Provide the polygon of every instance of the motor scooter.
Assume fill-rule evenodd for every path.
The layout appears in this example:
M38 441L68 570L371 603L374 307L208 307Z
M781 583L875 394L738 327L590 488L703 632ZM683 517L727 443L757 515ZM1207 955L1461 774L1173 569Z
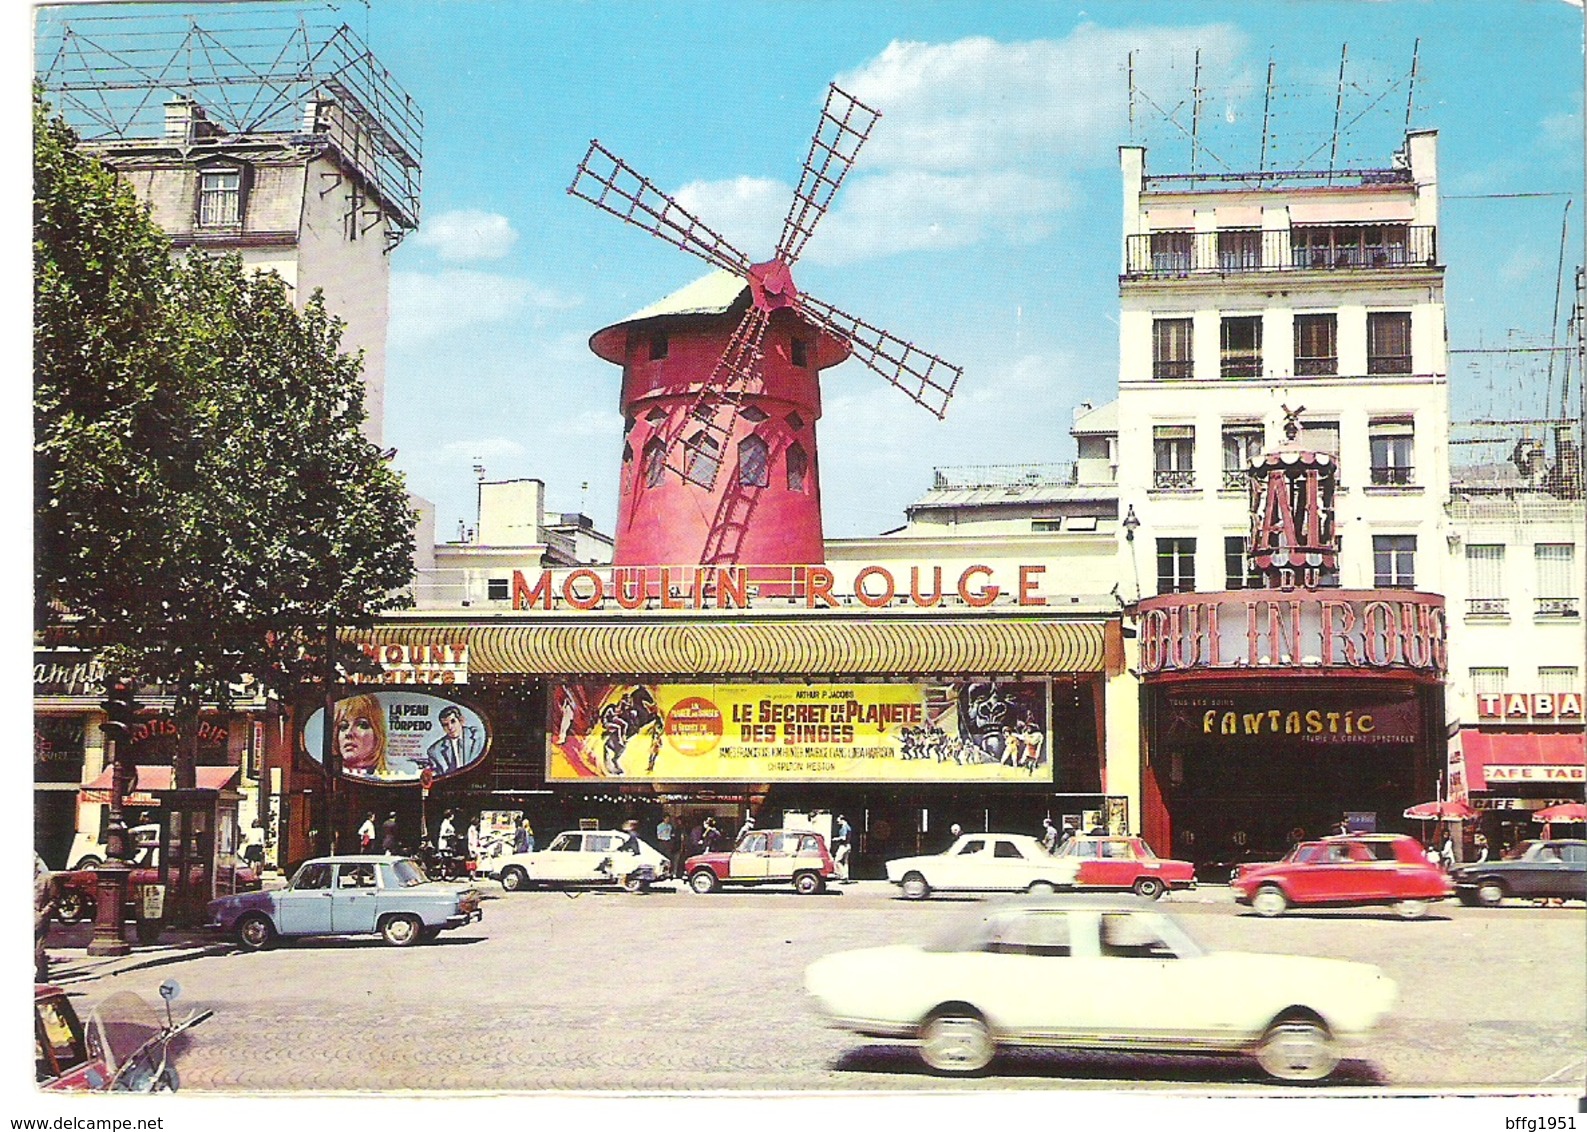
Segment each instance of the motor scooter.
M130 991L118 991L97 1004L82 1027L80 1037L73 1034L75 1020L68 1004L56 1000L54 987L37 995L41 1032L51 1043L53 1077L45 1079L42 1059L40 1087L50 1091L75 1091L152 1093L177 1091L180 1079L170 1051L176 1038L213 1016L213 1010L194 1011L180 1021L174 1019L171 1004L181 993L180 985L171 978L161 984L158 991L165 1004L165 1022L142 996Z

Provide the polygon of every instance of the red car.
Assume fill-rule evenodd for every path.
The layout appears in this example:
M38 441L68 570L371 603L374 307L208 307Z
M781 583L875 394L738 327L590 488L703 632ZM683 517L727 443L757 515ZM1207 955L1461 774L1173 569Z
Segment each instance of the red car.
M1191 888L1195 885L1194 866L1192 862L1159 858L1141 838L1122 836L1084 836L1076 835L1064 842L1055 852L1056 857L1077 859L1080 863L1075 885L1080 888L1128 889L1143 897L1157 899L1167 891Z
M96 868L86 868L55 874L56 894L56 916L63 922L95 918L98 893L98 873ZM142 886L161 884L160 869L146 865L134 865L129 872L127 918L135 918L135 904ZM247 866L239 866L234 869L223 870L220 879L221 891L251 891L261 888L261 881L255 870ZM201 879L202 870L196 865L190 869L191 882L196 886Z
M1260 916L1279 916L1290 906L1341 906L1388 905L1403 919L1414 919L1426 914L1430 902L1454 895L1454 882L1440 866L1430 862L1416 839L1401 835L1353 835L1299 843L1279 862L1239 866L1230 884L1238 902L1252 907Z
M696 893L712 893L723 885L791 884L799 894L817 894L823 891L827 882L837 877L835 864L821 835L806 831L773 829L747 831L733 850L696 855L685 860L682 874Z

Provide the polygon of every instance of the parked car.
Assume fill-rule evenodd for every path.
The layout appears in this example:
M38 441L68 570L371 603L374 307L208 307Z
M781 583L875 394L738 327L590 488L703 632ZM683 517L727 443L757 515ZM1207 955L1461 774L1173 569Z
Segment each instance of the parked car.
M1019 891L1050 892L1075 885L1080 866L1079 858L1061 858L1048 853L1037 838L1020 834L983 833L962 835L946 850L937 854L901 858L886 863L887 880L900 887L905 899L924 899L934 891L955 892L1006 892Z
M234 936L243 949L257 952L281 937L378 934L391 946L405 946L434 939L441 931L460 927L482 918L479 892L468 885L429 880L417 861L394 856L350 855L312 859L299 867L287 888L231 895L209 903L209 927Z
M665 880L671 877L671 863L651 845L623 831L583 830L559 833L545 848L533 852L508 854L480 861L480 866L508 892L517 891L530 886L592 886L621 884L632 891L646 883L644 869L650 870L650 880Z
M803 981L816 1006L834 1026L869 1036L918 1041L921 1059L939 1073L973 1073L987 1066L1000 1045L1141 1051L1223 1051L1253 1053L1266 1073L1285 1080L1319 1080L1333 1073L1343 1045L1363 1039L1396 999L1396 985L1376 967L1329 958L1205 951L1156 905L1132 895L1086 893L1021 901L980 913L927 946L895 945L832 954L809 965Z
M1419 843L1409 836L1362 834L1299 843L1279 862L1239 866L1230 884L1238 901L1266 917L1280 916L1289 906L1390 906L1401 918L1414 919L1426 914L1431 902L1453 895L1454 884L1442 867L1429 861Z
M55 874L56 894L56 916L64 922L95 918L98 895L99 865L91 867ZM160 870L152 864L135 864L129 873L125 918L135 918L135 904L142 886L162 884ZM245 892L260 889L261 881L257 872L249 866L227 867L218 879L218 887L236 892ZM190 883L196 886L202 881L203 869L194 864L189 870Z
M1168 891L1195 887L1195 868L1192 862L1160 858L1140 837L1075 835L1061 844L1054 855L1061 859L1075 859L1079 865L1076 886L1083 888L1128 889L1143 897L1157 899Z
M35 984L36 1083L42 1090L56 1092L104 1091L147 1092L176 1091L179 1077L169 1055L172 1039L211 1017L211 1011L195 1011L179 1022L172 1017L170 1003L180 995L180 985L168 978L158 990L166 1005L163 1023L148 1002L132 991L115 992L95 1007L84 1024L64 991L52 985Z
M1457 897L1463 904L1495 906L1508 896L1523 898L1587 900L1587 839L1548 839L1522 842L1502 860L1458 866L1451 871Z
M799 894L817 894L824 891L827 882L837 877L836 867L823 838L817 833L799 830L768 829L746 831L732 850L701 854L688 858L683 864L683 873L693 891L703 894L714 892L723 885L746 886L769 884L791 884Z
M102 863L107 857L105 841L79 829L67 856L68 871L92 868ZM139 865L153 865L158 863L160 828L159 824L144 824L128 828L127 833L129 839L132 863Z

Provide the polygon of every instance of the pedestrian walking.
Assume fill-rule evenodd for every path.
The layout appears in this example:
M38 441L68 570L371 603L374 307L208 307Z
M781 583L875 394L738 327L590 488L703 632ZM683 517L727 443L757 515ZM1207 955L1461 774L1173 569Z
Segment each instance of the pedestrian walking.
M852 883L850 872L850 861L852 850L853 835L852 828L843 814L838 814L836 820L832 840L834 862L840 884Z
M1440 850L1440 862L1446 870L1453 868L1456 864L1454 844L1450 834L1447 830Z
M34 948L35 983L49 983L49 962L46 947L49 924L56 908L56 887L52 876L42 857L35 853L34 897L35 913Z
M513 853L519 853L532 852L532 838L526 817L520 815L515 822L513 842Z
M714 816L709 816L705 818L701 836L703 852L709 853L718 851L724 839L722 832L717 826Z
M470 820L466 830L464 847L466 852L468 862L472 863L477 861L481 845L480 817L476 814Z
M1041 835L1041 843L1043 848L1048 854L1052 854L1056 849L1058 841L1058 831L1048 815L1043 818L1043 827Z
M735 834L734 843L736 844L740 841L746 833L755 829L755 821L752 814L746 814L744 821Z
M1490 849L1488 840L1483 833L1479 832L1474 835L1474 856L1473 863L1483 863L1489 859Z
M437 834L436 846L438 853L444 857L453 854L456 838L455 815L453 810L448 809L444 815Z
M656 848L667 861L673 862L677 854L677 832L668 815L664 812L655 829Z
M397 816L395 812L389 812L381 825L381 852L390 855L396 854L398 850L398 829Z
M357 832L360 853L370 853L376 838L375 812L369 811Z

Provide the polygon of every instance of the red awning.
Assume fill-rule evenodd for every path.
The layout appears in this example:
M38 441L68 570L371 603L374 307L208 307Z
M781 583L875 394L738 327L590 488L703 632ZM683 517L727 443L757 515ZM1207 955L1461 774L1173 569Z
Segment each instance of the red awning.
M1462 728L1457 737L1465 765L1468 789L1472 791L1503 791L1507 786L1519 783L1570 786L1578 787L1587 780L1587 735L1580 733L1485 732Z
M136 789L125 798L125 804L135 806L158 806L160 801L150 792L171 789L172 768L168 766L138 766ZM218 791L233 787L239 772L238 768L231 766L200 766L195 768L195 781L198 788ZM109 804L113 768L106 768L100 775L80 790L80 800L88 803Z

